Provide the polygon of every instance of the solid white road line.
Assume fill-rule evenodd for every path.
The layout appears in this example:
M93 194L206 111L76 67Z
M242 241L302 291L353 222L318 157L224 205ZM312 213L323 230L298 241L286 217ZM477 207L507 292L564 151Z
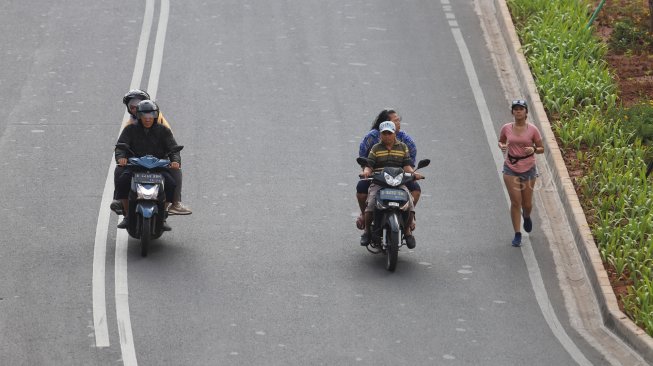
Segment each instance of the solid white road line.
M124 366L137 366L137 361L132 330L130 318L128 288L128 274L127 261L128 235L126 230L119 230L116 239L115 264L115 289L116 310L123 362ZM156 98L161 67L168 19L169 17L169 0L162 0L155 43L153 53L152 64L149 77L147 90L152 100ZM144 49L148 49L146 40ZM148 1L150 4L153 0ZM139 53L141 49L139 45ZM140 79L138 81L140 85Z
M156 96L158 88L159 77L161 69L164 45L169 15L169 0L161 0L161 8L159 16L159 21L157 27L157 33L154 47L153 56L147 90L150 95L152 100L156 100Z
M107 347L110 345L108 331L105 295L105 275L106 253L106 244L110 214L109 205L112 199L113 187L112 174L108 174L105 183L97 223L94 250L93 268L92 289L92 294L94 325L96 347ZM109 173L111 173L116 165L113 158L110 165Z
M109 205L112 199L113 187L113 173L116 164L112 155L104 187L96 229L94 248L92 290L93 313L96 347L110 347L106 311L105 289L106 265L106 245L109 221L111 213L109 209ZM146 0L145 14L140 37L134 71L129 89L137 88L141 83L153 19L154 7L154 0ZM128 113L124 113L123 122L127 119Z
M579 365L588 366L592 365L568 335L556 315L553 308L544 285L539 266L529 241L528 234L525 233L523 240L524 244L521 249L528 271L529 277L539 306L546 321L553 333L564 348ZM498 139L494 130L491 118L469 51L459 28L451 27L452 32L462 58L465 70L467 74L480 115L487 140L497 167L502 166L504 158L497 146ZM504 190L505 199L510 206L510 200L502 179L501 173L497 170L499 179Z
M123 365L126 366L136 366L137 364L133 335L130 318L129 305L127 262L127 253L128 235L126 229L118 229L116 237L115 262L115 291L116 311L119 315L117 319L120 338L120 343Z

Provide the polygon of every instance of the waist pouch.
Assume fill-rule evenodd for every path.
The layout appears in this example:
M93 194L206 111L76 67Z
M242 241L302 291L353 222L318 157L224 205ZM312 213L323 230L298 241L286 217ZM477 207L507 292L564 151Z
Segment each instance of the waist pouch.
M508 157L509 162L513 165L515 165L518 161L529 157L535 154L533 153L527 155L519 157L516 157L509 154L507 155Z

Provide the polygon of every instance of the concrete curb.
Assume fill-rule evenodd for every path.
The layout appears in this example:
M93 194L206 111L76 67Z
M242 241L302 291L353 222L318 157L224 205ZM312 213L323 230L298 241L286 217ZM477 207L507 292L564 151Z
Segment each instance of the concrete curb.
M580 253L588 277L598 301L605 326L609 328L642 356L649 364L653 364L653 338L640 328L619 309L617 300L604 267L597 247L564 162L563 158L537 90L534 80L522 51L521 44L517 36L515 28L505 0L493 0L497 14L497 18L512 61L517 73L517 79L521 89L529 101L529 115L532 122L538 125L542 134L545 151L545 158L548 164L567 218L571 227L576 245Z

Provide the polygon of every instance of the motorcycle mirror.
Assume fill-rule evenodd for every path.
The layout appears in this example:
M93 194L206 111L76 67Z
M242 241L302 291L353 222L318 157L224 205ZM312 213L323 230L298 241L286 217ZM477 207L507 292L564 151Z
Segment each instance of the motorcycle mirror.
M430 163L430 159L424 159L419 161L416 169L420 169L429 165Z
M366 167L371 165L368 159L363 157L358 157L356 160L358 164L362 166L362 167Z

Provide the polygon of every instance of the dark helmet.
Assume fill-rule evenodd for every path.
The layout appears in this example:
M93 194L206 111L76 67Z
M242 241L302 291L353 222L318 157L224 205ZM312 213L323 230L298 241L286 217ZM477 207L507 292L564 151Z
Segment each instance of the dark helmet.
M519 100L513 100L511 103L511 110L515 108L513 107L520 106L528 110L528 106L526 101L521 99Z
M150 113L154 113L154 118L155 122L158 119L159 115L159 108L157 104L153 101L149 100L143 100L138 104L137 109L137 117L139 120L142 118L143 114Z
M123 103L127 106L130 100L135 98L141 100L149 100L150 96L146 91L138 89L133 89L126 93L123 98Z

